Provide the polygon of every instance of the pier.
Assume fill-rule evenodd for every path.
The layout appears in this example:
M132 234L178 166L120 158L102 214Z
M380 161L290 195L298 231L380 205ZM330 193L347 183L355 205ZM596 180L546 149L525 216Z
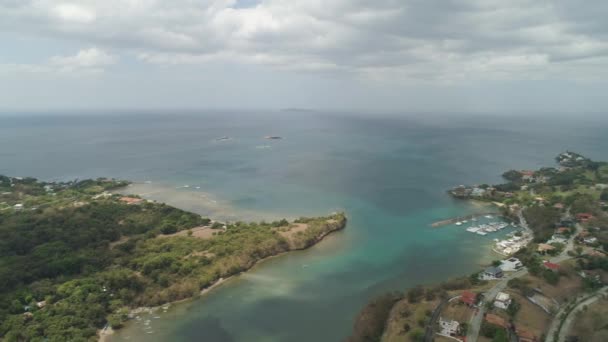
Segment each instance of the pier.
M431 224L431 227L439 227L456 223L457 222L465 220L470 220L474 218L485 216L487 215L500 216L500 214L496 212L486 212L484 213L479 213L462 216L457 217L449 219L438 221Z

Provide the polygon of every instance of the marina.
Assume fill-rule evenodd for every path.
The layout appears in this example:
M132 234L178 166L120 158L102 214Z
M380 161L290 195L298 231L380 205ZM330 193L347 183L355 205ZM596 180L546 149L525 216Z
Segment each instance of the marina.
M471 214L439 221L437 221L431 224L431 227L439 227L447 225L454 224L460 226L470 221L475 222L478 218L483 217L491 219L498 215L494 212L487 212L481 213Z
M466 229L466 231L473 233L475 233L481 235L486 235L489 233L496 232L501 230L509 226L509 224L504 222L489 222L491 223L476 225L478 226L472 226Z

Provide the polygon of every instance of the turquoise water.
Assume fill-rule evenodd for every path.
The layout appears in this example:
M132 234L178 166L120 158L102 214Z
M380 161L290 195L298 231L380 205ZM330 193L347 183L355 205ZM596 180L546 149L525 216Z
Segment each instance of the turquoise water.
M477 236L455 226L431 229L429 223L445 218L486 209L449 199L443 190L454 185L481 182L496 182L503 171L510 168L526 169L551 164L556 154L569 148L597 159L608 159L608 122L600 117L575 116L571 119L510 117L476 117L464 115L408 115L396 116L293 113L176 113L125 113L78 115L40 115L0 116L0 173L54 179L100 176L111 176L162 185L172 189L186 185L181 191L208 193L234 212L261 213L268 218L326 214L336 210L345 210L349 218L347 229L330 237L313 248L266 261L247 274L234 278L202 298L172 307L165 313L152 314L149 328L141 323L133 323L112 339L118 341L339 341L348 334L357 310L374 294L470 273L494 258L489 251L491 240L501 235ZM264 140L265 135L281 135L283 140ZM214 141L223 136L233 137L228 141Z

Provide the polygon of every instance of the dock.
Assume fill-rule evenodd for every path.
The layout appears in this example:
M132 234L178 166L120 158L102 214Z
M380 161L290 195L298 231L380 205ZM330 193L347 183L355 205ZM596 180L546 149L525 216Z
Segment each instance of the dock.
M435 222L431 224L431 227L439 227L456 223L457 222L465 220L470 220L474 218L480 217L488 215L496 216L500 216L500 214L496 212L487 212L483 213L479 213L462 216L457 217L439 221Z

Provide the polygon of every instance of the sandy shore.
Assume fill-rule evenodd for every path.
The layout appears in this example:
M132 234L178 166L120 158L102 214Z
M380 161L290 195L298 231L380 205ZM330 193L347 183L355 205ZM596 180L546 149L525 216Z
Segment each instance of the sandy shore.
M129 315L131 316L143 313L151 313L159 310L164 307L189 301L194 300L210 293L212 290L217 288L224 284L229 280L252 270L257 266L268 260L282 256L289 253L306 250L315 246L328 236L336 232L343 230L346 226L346 220L343 226L338 229L328 231L320 235L313 244L302 248L294 248L284 252L261 259L254 262L250 267L243 271L230 277L220 278L211 285L206 288L201 290L197 296L192 297L166 303L162 305L154 307L140 307L130 310ZM110 342L110 336L114 334L114 330L109 327L98 331L99 337L99 342ZM297 228L301 228L299 225Z
M191 212L220 221L247 221L278 220L284 218L291 219L278 213L254 211L236 208L227 201L221 199L214 195L196 187L173 187L165 185L153 183L133 183L126 187L114 190L113 192L124 195L137 195L145 199L164 203L183 210Z

